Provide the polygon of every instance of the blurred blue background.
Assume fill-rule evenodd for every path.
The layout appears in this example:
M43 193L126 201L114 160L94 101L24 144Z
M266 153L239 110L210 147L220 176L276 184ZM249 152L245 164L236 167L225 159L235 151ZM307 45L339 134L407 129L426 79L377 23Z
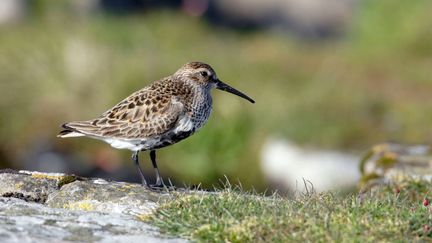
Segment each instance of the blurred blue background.
M258 102L253 105L229 94L214 91L214 111L209 122L200 132L176 145L158 151L159 165L163 176L178 184L212 186L227 178L234 183L241 183L243 187L263 190L269 187L285 190L293 187L293 177L300 175L306 179L335 177L344 173L353 179L349 183L335 178L336 183L352 186L358 175L356 162L364 150L381 141L394 141L412 143L428 143L432 140L430 95L432 88L432 2L427 0L406 1L400 0L268 0L189 0L167 1L145 0L1 0L0 8L0 167L22 169L73 173L125 181L139 181L128 151L118 151L99 141L84 138L60 139L56 137L62 123L73 120L83 120L96 117L128 95L155 80L171 74L188 61L203 61L213 66L221 79L249 95ZM147 153L141 153L141 161L150 178L153 174Z

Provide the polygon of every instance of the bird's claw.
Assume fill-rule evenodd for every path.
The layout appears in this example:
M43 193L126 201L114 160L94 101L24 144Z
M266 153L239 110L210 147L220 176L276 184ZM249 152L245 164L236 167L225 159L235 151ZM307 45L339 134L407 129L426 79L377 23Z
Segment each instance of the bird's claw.
M168 186L164 184L151 184L147 186L147 188L153 191L174 191L176 190L175 186Z

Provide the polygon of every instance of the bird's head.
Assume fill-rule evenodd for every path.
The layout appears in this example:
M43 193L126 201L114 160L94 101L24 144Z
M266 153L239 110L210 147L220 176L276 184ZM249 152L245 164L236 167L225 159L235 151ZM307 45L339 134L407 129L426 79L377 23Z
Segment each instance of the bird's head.
M228 92L234 94L243 98L251 102L251 103L255 103L255 101L246 95L218 79L216 73L210 65L200 62L190 62L181 67L181 68L173 75L182 80L186 80L196 85L209 89L214 88Z

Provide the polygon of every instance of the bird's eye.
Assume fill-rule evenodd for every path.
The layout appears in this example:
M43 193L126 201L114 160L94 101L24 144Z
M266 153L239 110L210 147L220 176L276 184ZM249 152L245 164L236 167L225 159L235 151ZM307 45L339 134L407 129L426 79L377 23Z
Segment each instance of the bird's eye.
M205 71L201 71L200 73L202 77L207 77L208 75L209 74Z

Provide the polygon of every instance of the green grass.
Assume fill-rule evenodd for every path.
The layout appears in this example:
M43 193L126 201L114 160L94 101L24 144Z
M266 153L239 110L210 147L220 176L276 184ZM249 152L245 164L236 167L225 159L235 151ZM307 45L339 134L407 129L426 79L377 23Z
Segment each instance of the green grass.
M405 179L359 194L345 195L340 195L329 192L317 194L312 192L298 195L292 200L275 195L271 196L264 196L253 193L247 193L237 189L228 188L215 193L195 194L188 195L180 194L173 200L163 205L152 215L145 220L160 228L162 232L200 242L285 242L290 241L307 242L409 242L422 239L428 241L432 240L432 207L423 205L424 198L430 197L431 182L411 179Z

